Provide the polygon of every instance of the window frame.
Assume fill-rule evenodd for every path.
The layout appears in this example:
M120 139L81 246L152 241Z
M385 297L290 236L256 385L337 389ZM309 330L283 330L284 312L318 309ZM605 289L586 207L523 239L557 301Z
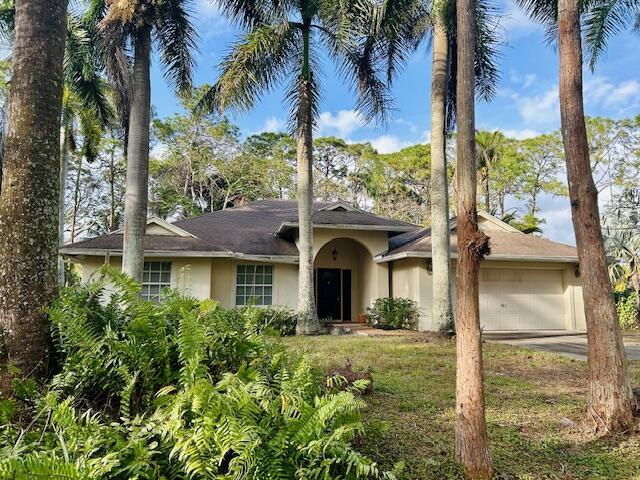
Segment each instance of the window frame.
M275 269L272 264L236 264L235 275L234 302L235 307L245 307L250 305L258 307L269 307L274 305L274 275ZM262 274L262 283L257 283L257 277ZM256 294L255 289L262 288L262 294ZM247 293L247 289L253 290L253 294ZM270 293L266 295L265 290L270 288ZM249 278L253 279L252 283L249 282ZM250 301L256 298L255 302ZM267 283L267 278L271 279ZM240 289L244 290L240 294ZM259 268L262 272L258 273ZM244 277L241 282L241 276Z
M141 295L144 300L152 302L160 302L162 291L167 288L171 288L171 284L172 262L164 260L153 260L151 261L145 260L143 267L143 278L141 286ZM152 287L158 287L158 293L153 293L150 291ZM159 279L155 280L151 280L157 273Z

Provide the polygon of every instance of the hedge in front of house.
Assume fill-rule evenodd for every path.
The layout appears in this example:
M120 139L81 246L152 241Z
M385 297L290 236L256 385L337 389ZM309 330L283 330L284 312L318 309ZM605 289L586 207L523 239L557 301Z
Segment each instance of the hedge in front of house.
M258 333L269 335L282 336L289 336L295 334L297 319L295 312L283 307L262 306L258 307L250 306L252 307L240 307L230 310L229 315L236 316L243 321L249 321L255 325Z
M366 313L368 324L374 328L386 330L405 329L416 329L418 321L418 311L416 302L406 298L396 297L398 298L378 298L374 303L372 307L368 308Z
M629 290L619 295L616 302L620 325L624 329L636 329L640 327L639 320L639 313L637 307L637 294L634 292Z

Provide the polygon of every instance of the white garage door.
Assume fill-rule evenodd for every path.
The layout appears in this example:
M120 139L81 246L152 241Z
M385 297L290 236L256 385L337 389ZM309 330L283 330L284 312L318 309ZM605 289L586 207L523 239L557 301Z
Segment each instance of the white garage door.
M495 269L487 268L480 271L480 316L481 325L484 330L547 330L564 329L564 313L563 288L561 271L549 270L505 269Z

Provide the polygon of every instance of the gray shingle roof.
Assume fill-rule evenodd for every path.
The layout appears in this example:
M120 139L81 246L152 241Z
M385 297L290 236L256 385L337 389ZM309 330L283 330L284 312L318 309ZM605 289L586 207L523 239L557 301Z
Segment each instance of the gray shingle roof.
M487 258L509 258L563 260L577 259L577 251L575 247L551 241L542 237L523 234L519 232L512 232L496 230L484 231L490 237L491 255ZM390 239L390 249L384 256L388 256L405 253L406 254L418 252L429 256L431 252L431 232L428 228L402 234ZM450 250L453 255L457 254L457 236L455 229L451 231L451 245Z
M288 200L263 200L236 207L209 213L201 216L172 223L177 227L191 234L198 238L160 235L148 235L145 240L145 250L156 251L236 252L247 255L285 256L298 256L298 251L294 242L289 239L278 237L276 233L282 224L296 225L298 220L297 202ZM314 207L314 225L329 226L333 224L369 227L396 229L412 229L418 227L407 223L381 217L361 211L337 211L322 210L335 202L315 202ZM65 246L61 249L63 253L79 249L114 250L122 250L122 235L112 234L93 238Z

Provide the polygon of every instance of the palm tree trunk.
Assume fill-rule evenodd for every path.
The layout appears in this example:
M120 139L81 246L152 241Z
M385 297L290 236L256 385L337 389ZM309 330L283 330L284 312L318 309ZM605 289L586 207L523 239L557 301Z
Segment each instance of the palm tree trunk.
M78 159L76 176L74 188L73 201L72 211L71 226L70 239L71 243L75 242L76 236L78 214L79 210L80 194L81 174L82 170L83 158L81 155L78 155Z
M592 176L583 107L582 76L582 57L579 0L558 0L561 120L572 214L582 278L588 341L588 358L590 377L590 386L588 394L588 411L599 430L607 432L626 431L633 426L632 410L635 403L630 384L625 354L608 272L600 221L597 190Z
M115 216L115 155L113 151L111 151L110 155L109 172L108 176L109 182L109 200L110 204L109 209L108 229L111 233L111 231L115 230L115 223L116 225Z
M456 460L463 466L467 479L492 479L493 469L488 448L484 403L482 350L479 311L479 262L489 251L488 237L478 229L476 196L475 107L474 59L475 43L475 0L457 0L457 39L458 43L457 60L457 120L458 124L457 147L457 235L458 245L456 327L457 349L456 400Z
M141 282L144 262L144 240L146 228L148 197L149 130L150 114L150 73L151 33L150 28L146 26L141 28L136 35L133 80L133 89L129 124L124 225L123 254L123 272L128 274L136 281Z
M67 0L24 0L16 3L15 34L12 56L13 69L9 105L9 126L4 149L2 194L0 198L0 328L3 337L3 347L0 356L0 397L10 394L13 374L5 367L9 361L26 376L35 373L43 366L49 342L49 327L45 310L57 292L58 216L60 153L60 128L63 80L62 62L66 36Z
M446 134L445 130L446 116L447 87L449 70L447 33L436 12L433 35L433 39L431 123L432 127L431 148L431 205L433 284L432 325L436 326L443 331L451 331L455 329L451 295L450 242L447 168L446 153Z
M315 298L313 281L314 277L313 232L313 145L312 130L313 126L311 106L309 60L309 27L304 29L304 45L302 81L300 87L300 97L297 115L297 188L299 235L298 243L299 255L299 269L297 321L296 333L300 335L317 334L320 328L315 305Z
M67 126L63 124L60 129L60 181L59 204L58 208L59 212L59 222L58 241L60 246L64 244L65 218L65 204L66 182L68 159L68 143ZM58 254L58 285L63 288L65 284L65 264L63 256Z
M490 189L490 179L489 175L488 166L487 169L486 173L484 177L484 185L485 205L486 211L487 213L491 213Z

